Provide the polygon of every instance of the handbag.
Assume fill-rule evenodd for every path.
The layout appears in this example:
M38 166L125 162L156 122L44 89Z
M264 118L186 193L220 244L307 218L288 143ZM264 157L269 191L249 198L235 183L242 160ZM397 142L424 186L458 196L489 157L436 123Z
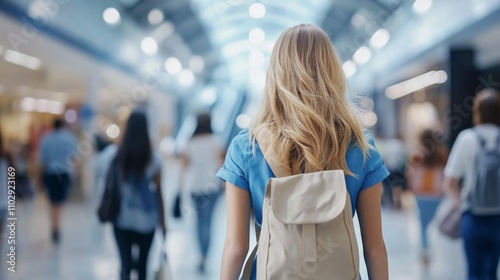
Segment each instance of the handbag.
M156 280L171 280L172 278L170 266L169 266L166 253L163 248L162 252L162 256L161 259L160 267L156 274L155 279Z
M107 171L105 185L103 194L101 202L98 208L98 217L101 223L114 222L118 216L120 209L120 205L121 199L119 187L119 178L117 162L116 157L111 163Z
M462 213L461 209L459 207L455 207L451 209L450 210L441 222L440 221L439 228L440 232L452 239L457 239L461 237L460 230L460 225Z

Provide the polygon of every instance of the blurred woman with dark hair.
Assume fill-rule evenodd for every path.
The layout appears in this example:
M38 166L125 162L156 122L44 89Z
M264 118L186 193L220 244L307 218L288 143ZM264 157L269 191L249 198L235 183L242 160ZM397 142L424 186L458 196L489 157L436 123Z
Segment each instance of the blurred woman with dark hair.
M440 202L443 195L442 185L443 177L443 172L446 162L448 154L447 148L444 144L444 136L438 131L431 129L427 129L420 133L418 141L418 149L410 155L410 168L408 172L408 181L410 189L415 195L418 208L421 231L422 261L425 266L429 264L427 228L433 219Z
M130 274L133 267L138 269L139 280L146 280L146 271L148 255L156 227L159 223L165 236L166 230L161 185L161 160L152 150L146 116L143 112L135 111L130 116L127 123L125 133L116 153L116 157L110 168L116 168L120 181L119 185L121 197L120 211L114 225L114 231L121 259L121 280L130 279ZM132 259L132 245L137 245L140 250L136 266Z
M197 125L194 134L187 144L184 152L182 156L185 173L185 185L190 191L197 214L197 236L201 254L201 260L198 267L199 272L204 272L210 241L211 225L213 212L217 199L221 192L221 181L216 177L216 173L222 164L225 154L224 148L222 142L212 131L210 114L205 113L197 115Z

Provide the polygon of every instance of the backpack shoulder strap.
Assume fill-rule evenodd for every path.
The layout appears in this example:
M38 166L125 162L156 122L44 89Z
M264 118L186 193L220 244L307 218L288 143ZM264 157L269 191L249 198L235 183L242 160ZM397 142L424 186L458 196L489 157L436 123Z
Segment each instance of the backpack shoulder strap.
M268 160L266 156L268 153L268 149L269 147L265 140L260 135L256 134L255 135L255 139L256 139L260 149L266 161L270 167L275 176L275 177L279 178L280 177L284 177L288 176L285 170L282 166L279 166L276 162Z
M248 257L243 269L241 280L250 280L253 266L255 258L257 254L258 248L258 244L256 244L253 250L249 256Z
M255 258L257 254L258 249L258 245L260 234L260 228L255 220L255 228L257 243L248 257L244 265L241 280L250 280ZM268 146L266 142L263 138L256 134L255 133L255 138L264 157L264 158L270 167L276 178L277 177L283 177L287 176L286 172L285 172L284 168L278 165L273 161L267 160L266 155L268 151Z
M474 134L475 134L478 139L480 143L481 148L485 148L484 147L486 143L486 141L481 135L478 131L477 129L473 129Z

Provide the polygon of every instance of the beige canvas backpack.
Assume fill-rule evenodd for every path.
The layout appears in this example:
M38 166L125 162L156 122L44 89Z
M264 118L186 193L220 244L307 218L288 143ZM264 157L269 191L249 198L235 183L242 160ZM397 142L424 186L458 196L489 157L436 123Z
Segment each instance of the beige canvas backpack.
M300 280L304 279L317 280L359 280L359 262L358 249L353 222L350 197L347 191L343 170L333 170L287 176L282 168L266 159L276 177L268 180L263 205L262 226L258 243L249 257L243 271L242 280L249 280L255 255L258 250L257 265L257 280ZM263 142L258 141L264 155Z

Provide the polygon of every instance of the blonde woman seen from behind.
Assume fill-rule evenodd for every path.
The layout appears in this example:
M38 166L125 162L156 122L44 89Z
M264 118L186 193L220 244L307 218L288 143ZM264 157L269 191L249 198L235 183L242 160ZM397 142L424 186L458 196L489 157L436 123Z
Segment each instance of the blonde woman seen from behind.
M221 280L238 280L249 247L250 215L254 213L259 227L262 222L262 205L267 181L275 176L266 161L255 139L256 135L268 143L266 158L284 168L289 175L336 169L343 170L353 212L357 211L362 235L364 256L370 279L381 280L388 279L387 255L381 228L381 181L387 177L389 173L374 145L372 136L363 130L353 108L346 99L346 81L341 65L326 33L314 25L302 24L285 30L276 43L271 56L261 107L250 129L244 130L233 139L228 151L224 165L217 175L226 182L227 216L226 236L221 271ZM251 279L255 279L255 266Z

